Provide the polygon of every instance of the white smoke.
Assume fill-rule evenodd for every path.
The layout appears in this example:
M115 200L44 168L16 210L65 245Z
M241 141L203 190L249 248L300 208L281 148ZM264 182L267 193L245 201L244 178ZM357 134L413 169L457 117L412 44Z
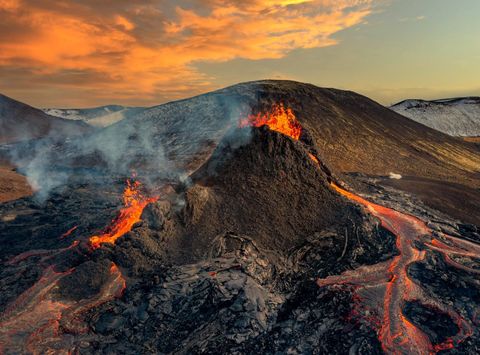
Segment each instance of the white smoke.
M234 132L240 117L250 113L250 108L255 99L254 90L229 89L146 109L134 116L82 137L66 138L53 134L39 140L17 145L10 153L11 160L15 162L21 172L25 174L32 187L38 191L35 196L40 201L46 200L52 190L59 189L73 179L92 179L97 174L114 178L129 176L132 170L137 171L140 178L146 182L187 176L196 155L206 157L205 152L214 148L225 134ZM239 145L249 139L245 136L248 130L240 130Z

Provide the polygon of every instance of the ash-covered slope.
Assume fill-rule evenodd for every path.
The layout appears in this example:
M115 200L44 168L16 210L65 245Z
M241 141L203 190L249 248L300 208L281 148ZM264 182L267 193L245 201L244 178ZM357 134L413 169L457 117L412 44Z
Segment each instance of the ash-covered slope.
M238 124L239 119L253 112L266 111L279 102L292 109L300 122L310 133L311 140L329 167L336 172L357 172L379 175L387 175L391 172L402 174L450 181L479 186L479 180L474 176L480 169L480 155L473 145L448 136L402 116L365 97L353 92L320 88L312 85L289 81L259 81L240 84L204 95L151 108L111 126L96 134L96 139L103 142L115 141L125 146L115 148L125 152L123 160L125 162L135 155L132 143L136 141L153 149L154 155L158 156L159 152L169 161L174 161L176 165L191 171L199 167L212 151L229 128Z
M207 162L191 176L192 184L186 191L186 204L184 218L186 225L185 245L193 245L193 250L200 249L198 241L203 239L211 243L208 237L219 235L229 231L249 236L260 246L280 252L296 247L315 232L329 228L342 228L353 223L360 224L360 211L345 201L329 187L329 178L308 155L303 142L293 140L264 126L253 129L251 138L240 135L248 133L248 129L237 130L221 142Z
M453 136L464 136L469 137L480 136L480 97L466 97L461 98L434 100L430 101L417 99L411 99L400 102L390 107L394 111L402 115L434 129Z
M70 120L78 120L83 121L93 126L101 127L105 127L122 120L127 117L129 117L139 113L139 112L145 108L139 107L127 107L119 105L106 105L108 106L103 106L91 108L72 109L52 108L48 108L42 109L46 114Z
M75 122L47 115L42 111L8 97L0 94L0 144L22 141L39 138L47 136L63 137L77 135L90 131L92 128L83 122Z

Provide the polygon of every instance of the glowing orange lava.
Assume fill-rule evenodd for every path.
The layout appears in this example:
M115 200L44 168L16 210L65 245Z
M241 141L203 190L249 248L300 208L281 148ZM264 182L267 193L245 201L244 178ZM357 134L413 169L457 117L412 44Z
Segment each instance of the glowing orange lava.
M458 264L449 258L451 254L477 258L480 254L480 246L473 243L449 236L441 235L453 245L448 245L441 241L434 238L431 230L418 218L372 203L339 187L333 183L331 185L336 191L349 199L361 204L376 217L380 219L382 226L394 234L399 255L388 261L347 271L342 274L317 280L317 284L321 287L338 284L349 284L355 286L356 297L363 301L364 306L379 310L382 314L378 333L384 352L391 354L432 354L444 349L452 348L473 334L471 323L462 317L452 308L443 304L437 300L427 296L420 286L416 284L414 280L409 277L407 270L412 263L423 260L425 256L425 251L418 250L413 242L419 242L433 250L441 252L450 264L474 273L478 272L463 265ZM459 333L439 344L432 344L429 337L403 315L403 306L410 301L417 301L424 305L449 315L459 328ZM380 307L373 294L383 294L383 301Z
M68 231L61 235L60 239L66 238L67 237L71 235L78 227L79 226L75 226L71 228Z
M288 136L295 140L299 140L302 131L302 127L296 118L291 108L285 108L283 104L275 104L269 112L263 113L259 113L255 115L251 114L246 118L239 120L239 127L241 128L250 126L255 127L268 126L270 129Z
M317 164L319 164L319 162L318 158L313 155L314 154L308 153L307 153L311 160L315 162Z
M143 195L140 189L141 185L138 181L133 181L127 180L127 185L124 191L123 197L124 205L119 214L112 222L103 234L96 236L92 236L90 239L90 243L93 249L99 248L102 243L109 243L113 244L120 237L131 230L132 226L139 221L144 208L150 203L156 201L159 197L152 197L150 198Z
M78 301L74 301L61 299L58 293L58 282L64 277L74 272L74 268L64 272L56 272L54 266L50 265L44 271L43 275L32 287L21 294L7 309L0 317L0 355L5 352L12 353L71 353L73 339L72 335L85 333L89 331L83 319L83 314L90 309L121 295L126 287L126 282L118 267L113 262L109 268L110 276L97 295ZM140 190L141 186L139 182L129 180L123 194L124 207L103 235L90 237L90 243L93 248L97 248L103 243L112 243L131 229L134 224L139 221L143 210L148 203L156 201L157 197L149 198L144 196ZM37 263L42 263L62 253L72 249L82 252L78 247L80 241L74 241L69 247L53 250L33 250L25 252L11 259L7 264L14 265L34 256L41 258ZM62 239L76 230L76 225L61 236Z

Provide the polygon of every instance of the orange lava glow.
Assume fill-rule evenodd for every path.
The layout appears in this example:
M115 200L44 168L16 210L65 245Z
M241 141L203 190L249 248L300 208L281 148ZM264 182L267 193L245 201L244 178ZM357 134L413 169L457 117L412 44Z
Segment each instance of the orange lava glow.
M418 218L372 203L332 183L331 187L345 197L362 205L371 213L381 221L383 227L388 230L396 236L396 244L399 254L390 260L374 265L361 267L355 270L348 270L341 275L331 276L316 281L320 287L338 284L349 284L355 286L356 297L362 299L361 294L378 290L383 294L383 300L379 314L383 314L378 329L378 335L384 351L390 354L433 354L441 350L453 348L472 334L472 323L461 316L453 309L428 296L418 284L408 274L408 267L413 263L423 260L426 252L416 249L414 242L419 242L430 248L443 254L448 263L473 273L479 273L474 270L453 261L448 255L460 255L470 257L480 257L480 246L473 243L449 236L442 236L453 245L448 245L441 241L434 238L432 231ZM439 344L433 344L427 335L405 317L402 310L405 304L410 301L417 301L426 306L448 315L457 325L459 329L459 333ZM366 296L363 300L363 307L378 308L378 305Z
M0 354L7 353L73 353L74 346L72 342L74 335L87 333L89 329L84 322L82 315L90 309L122 295L126 287L126 281L116 264L112 263L109 269L109 277L97 295L77 301L67 300L61 298L58 293L58 283L64 277L73 273L76 269L71 269L65 272L56 272L54 266L50 265L44 271L43 275L32 287L21 294L0 316ZM157 197L149 198L144 196L139 182L128 180L123 196L124 206L103 235L90 237L90 244L93 248L97 248L103 243L112 243L131 229L134 224L139 221L144 208L148 203L156 201ZM75 240L69 247L51 250L32 250L18 255L6 263L13 266L31 257L40 257L38 263L41 264L53 257L72 249L81 253L80 249L76 248L80 242ZM75 226L62 235L61 238L71 235L78 227Z
M308 155L311 159L313 161L317 164L319 164L319 162L318 158L316 158L313 154L309 153L308 154Z
M57 287L58 283L63 277L72 273L74 269L61 273L55 271L53 267L47 268L42 276L34 285L19 296L0 317L0 353L63 354L73 352L72 335L87 333L89 329L85 324L82 316L87 311L121 295L125 287L125 280L116 265L112 263L109 277L98 294L87 299L76 301L58 299Z
M65 248L57 249L49 249L31 250L20 254L7 261L6 265L11 265L16 264L22 261L31 257L40 257L39 264L55 256L68 250L74 249L75 247L79 245L80 241L73 241L71 245Z
M100 247L104 243L108 243L113 244L120 237L131 230L132 226L139 221L144 208L150 203L156 201L159 197L152 197L150 198L143 195L140 189L141 185L138 181L133 181L127 180L127 185L124 191L123 197L124 205L119 214L112 222L103 234L96 236L92 236L90 239L90 245L95 249Z
M60 239L66 238L67 237L71 235L78 227L79 226L75 226L73 227L63 234L61 235Z
M299 140L302 131L302 127L296 118L294 112L289 108L285 108L283 104L277 104L272 107L270 111L265 113L259 113L255 115L251 114L246 118L240 119L239 124L240 128L251 126L252 127L261 127L266 125L270 129L288 136L295 140Z

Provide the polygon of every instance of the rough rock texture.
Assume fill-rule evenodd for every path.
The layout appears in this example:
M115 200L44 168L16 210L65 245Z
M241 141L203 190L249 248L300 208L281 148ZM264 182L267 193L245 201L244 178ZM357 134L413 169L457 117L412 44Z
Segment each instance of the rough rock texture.
M186 191L185 225L186 229L185 248L191 248L193 253L210 242L210 237L226 231L249 235L260 245L279 251L285 251L299 244L307 236L331 226L342 228L355 222L360 218L361 212L353 206L342 199L329 187L328 177L308 156L301 142L294 141L278 133L264 127L252 130L252 136L247 144L237 147L238 141L236 133L222 141L210 158L192 177L193 186Z

